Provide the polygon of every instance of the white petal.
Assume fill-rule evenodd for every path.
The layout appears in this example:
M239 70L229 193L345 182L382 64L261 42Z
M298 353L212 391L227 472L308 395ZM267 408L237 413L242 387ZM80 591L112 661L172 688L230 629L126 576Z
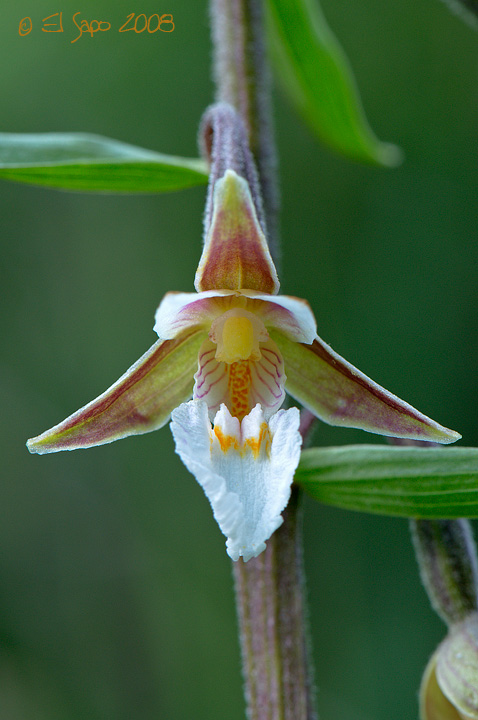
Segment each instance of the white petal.
M173 410L171 427L176 444L176 450L186 466L202 486L211 504L215 518L227 539L226 545L229 556L236 561L242 556L245 562L265 550L265 543L282 522L281 514L289 499L291 486L300 455L299 411L295 408L280 411L272 417L268 425L258 404L240 424L223 405L215 416L214 430L209 423L207 405L202 401L194 400Z
M270 296L256 292L244 290L242 294L249 298L247 309L257 314L261 319L266 327L273 327L279 329L288 339L308 344L312 343L317 334L316 320L307 301L295 297L282 295Z
M312 343L317 333L315 318L307 302L298 298L287 296L274 296L254 291L211 290L198 293L169 292L162 300L156 312L154 330L161 339L172 339L184 329L197 325L205 327L209 330L214 320L233 308L241 308L258 316L266 327L278 328L288 339L308 344Z
M163 298L156 312L154 330L161 339L172 339L186 327L201 325L209 329L214 319L229 309L230 302L233 298L237 298L237 294L233 291L227 290L213 290L200 293L169 292Z

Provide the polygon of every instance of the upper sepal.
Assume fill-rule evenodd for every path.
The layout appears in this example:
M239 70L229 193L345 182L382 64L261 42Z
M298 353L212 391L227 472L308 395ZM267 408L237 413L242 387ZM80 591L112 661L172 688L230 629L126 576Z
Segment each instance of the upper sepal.
M332 425L358 428L385 436L407 438L448 444L461 438L461 434L440 425L376 383L332 350L327 344L317 337L311 345L292 342L281 333L270 329L270 336L276 343L283 357L287 373L286 389L290 394L323 421Z
M195 287L198 292L217 289L241 290L245 288L275 295L279 289L279 282L263 231L259 222L247 181L230 168L214 185L212 220L206 234L204 248L195 278Z
M168 421L172 410L191 396L193 387L193 377L197 364L198 352L206 334L196 328L184 332L173 340L158 341L112 386L104 393L57 425L26 443L30 452L39 454L90 447L111 442L130 435L146 433L159 428Z

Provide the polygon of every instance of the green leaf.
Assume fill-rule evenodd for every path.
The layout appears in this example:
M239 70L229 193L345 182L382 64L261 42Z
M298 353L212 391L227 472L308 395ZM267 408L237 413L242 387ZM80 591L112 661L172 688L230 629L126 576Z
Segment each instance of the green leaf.
M349 63L343 50L327 24L317 0L266 0L267 14L271 48L278 75L296 108L313 131L326 143L339 153L357 160L387 166L396 166L401 161L401 152L396 146L380 142L376 137L367 122Z
M346 509L396 516L422 518L435 518L478 517L478 448L392 447L373 445L358 445L338 447L308 449L304 451L294 480L318 501Z
M201 160L165 155L100 136L82 133L62 133L20 134L0 133L0 178L60 189L91 192L128 193L145 193L168 192L208 183L207 165Z

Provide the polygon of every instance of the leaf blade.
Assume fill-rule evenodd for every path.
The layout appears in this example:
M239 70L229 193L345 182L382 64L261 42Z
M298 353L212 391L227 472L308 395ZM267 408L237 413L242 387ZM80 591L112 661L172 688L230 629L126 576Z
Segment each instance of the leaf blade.
M334 150L353 159L389 167L397 166L401 160L401 151L396 146L379 141L368 124L349 62L341 46L329 27L318 3L310 0L267 0L266 5L272 56L280 79L293 104L314 133Z
M324 503L347 509L399 517L434 518L478 517L478 448L447 448L391 447L375 445L354 445L341 447L308 449L303 452L294 480L315 499Z
M158 153L105 137L84 133L50 133L30 134L0 133L0 179L10 180L52 188L86 192L143 193L170 192L207 183L208 177L206 164L198 159L177 157Z

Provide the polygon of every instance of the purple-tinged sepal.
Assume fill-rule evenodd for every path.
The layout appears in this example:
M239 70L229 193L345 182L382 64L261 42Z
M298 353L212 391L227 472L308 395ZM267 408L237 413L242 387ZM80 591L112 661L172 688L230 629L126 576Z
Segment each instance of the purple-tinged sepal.
M336 353L318 337L310 344L292 342L279 331L270 329L270 335L278 347L284 360L287 375L286 388L287 392L323 421L331 425L356 428L387 436L437 442L444 444L455 442L462 435L440 425L376 383Z
M156 342L118 381L100 396L49 430L27 442L30 452L39 454L90 447L107 443L132 435L145 433L158 429L168 422L172 410L190 397L192 393L199 349L206 335L201 329L193 328L184 331L174 339Z

